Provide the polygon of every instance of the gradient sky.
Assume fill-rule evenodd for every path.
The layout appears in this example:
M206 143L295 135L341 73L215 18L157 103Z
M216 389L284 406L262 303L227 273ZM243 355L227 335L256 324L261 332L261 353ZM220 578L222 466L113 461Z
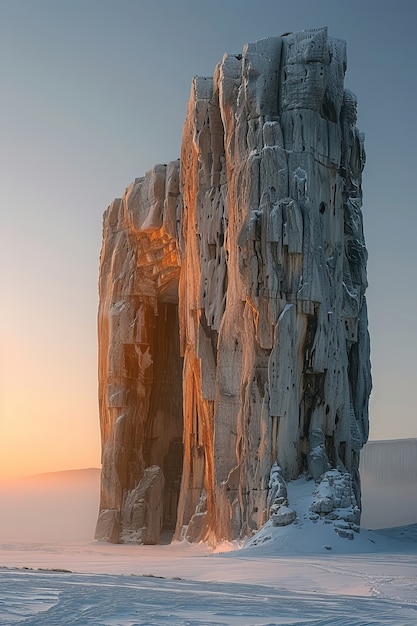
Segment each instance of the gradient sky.
M417 60L416 30L417 4L414 0L251 0L230 0L0 0L0 176L1 182L0 315L0 477L91 466L100 464L99 422L97 405L96 326L98 261L101 242L101 215L113 198L121 195L132 179L143 174L155 164L178 158L192 76L211 74L224 52L239 53L246 42L287 32L328 25L330 35L348 41L348 67L345 85L358 95L358 125L366 136L367 163L363 180L365 236L369 253L368 294L374 387L371 400L371 439L417 437L416 403L417 213L415 185L417 176L416 140Z

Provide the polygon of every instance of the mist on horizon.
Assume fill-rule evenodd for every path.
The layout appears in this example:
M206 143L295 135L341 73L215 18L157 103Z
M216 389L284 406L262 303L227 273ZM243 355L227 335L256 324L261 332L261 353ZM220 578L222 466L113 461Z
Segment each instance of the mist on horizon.
M97 467L91 469L54 472L29 476L24 478L4 481L0 484L0 542L64 542L88 542L93 540L99 503L99 483L100 471Z
M93 540L99 505L99 487L100 471L97 467L88 469L51 472L0 483L0 543L12 542L43 543L85 543ZM362 500L363 508L361 526L370 529L386 528L417 523L417 439L404 439L400 440L368 442L361 455Z

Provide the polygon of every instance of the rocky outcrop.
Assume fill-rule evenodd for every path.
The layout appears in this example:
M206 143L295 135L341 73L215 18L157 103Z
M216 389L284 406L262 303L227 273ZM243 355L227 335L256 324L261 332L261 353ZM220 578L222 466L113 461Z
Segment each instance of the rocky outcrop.
M156 465L164 478L161 518L145 506L140 511L140 526L157 542L160 525L174 532L174 537L215 542L249 535L285 505L269 497L271 467L276 463L285 482L307 471L318 483L333 469L349 476L349 496L356 507L360 507L359 453L368 436L368 401L371 385L365 292L367 255L363 236L361 175L365 160L362 134L356 129L356 99L343 85L346 61L345 42L328 38L326 28L270 38L246 45L240 55L225 55L211 78L194 78L184 128L180 161L158 166L136 181L105 212L99 283L99 389L103 460L100 512L96 537L120 542L135 515L132 510L145 496L135 493L148 468ZM296 516L284 509L286 523ZM323 509L313 515L327 515Z

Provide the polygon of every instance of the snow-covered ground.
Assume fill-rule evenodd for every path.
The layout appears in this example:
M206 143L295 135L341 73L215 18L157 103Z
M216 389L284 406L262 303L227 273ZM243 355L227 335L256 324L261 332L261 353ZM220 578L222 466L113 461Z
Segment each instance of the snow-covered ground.
M417 624L417 557L415 541L401 542L372 533L372 553L348 550L359 547L345 539L345 553L340 546L330 552L322 545L316 545L317 552L306 555L280 553L278 542L221 554L213 554L203 545L192 547L181 544L158 546L121 546L97 544L71 545L2 545L0 552L0 623L5 625L19 623L48 626L68 624L80 625L204 625L213 624L248 625L297 624L354 626L373 624Z
M225 544L215 553L204 544L193 546L183 543L154 546L114 545L91 542L79 543L40 543L5 541L0 544L0 624L61 625L106 625L113 626L154 625L284 625L345 626L417 624L417 525L394 530L376 531L363 530L351 540L339 538L331 524L311 520L306 513L313 484L303 479L289 485L290 502L297 512L297 522L284 528L276 528L268 524L244 547Z

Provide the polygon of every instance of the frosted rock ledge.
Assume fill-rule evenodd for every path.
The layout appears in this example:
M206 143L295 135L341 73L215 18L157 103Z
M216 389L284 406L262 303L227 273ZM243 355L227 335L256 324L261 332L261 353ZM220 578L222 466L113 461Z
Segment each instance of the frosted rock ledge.
M282 485L304 474L317 482L311 515L336 520L342 535L357 529L360 513L359 454L368 436L368 403L371 387L368 326L365 294L367 253L363 236L361 179L365 160L363 136L356 127L356 97L343 87L346 64L345 42L328 37L326 28L268 38L245 46L241 54L225 55L210 78L193 78L184 128L180 160L157 166L129 186L122 199L114 200L104 215L99 284L99 394L102 453L101 503L96 533L97 540L159 543L161 530L170 531L174 538L214 543L251 536L272 516L272 521L291 523L296 517Z

